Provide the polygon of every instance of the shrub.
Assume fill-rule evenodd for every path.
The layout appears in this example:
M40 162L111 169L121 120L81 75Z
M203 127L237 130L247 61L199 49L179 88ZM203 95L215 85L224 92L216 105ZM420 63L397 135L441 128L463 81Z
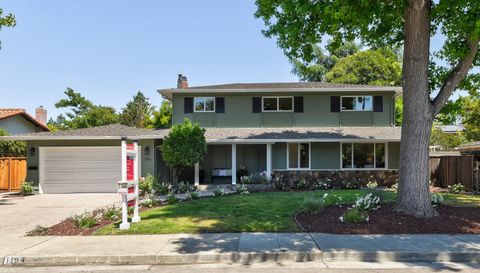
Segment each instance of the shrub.
M159 203L159 201L153 197L155 196L153 195L149 195L151 194L147 195L146 194L145 198L140 201L139 205L143 207L147 207L150 208L158 205Z
M249 192L247 188L244 184L240 184L235 186L235 190L237 194L249 194Z
M25 181L21 183L20 189L20 193L23 195L33 195L34 191L33 190L33 182L27 182Z
M214 192L214 196L220 196L225 195L225 191L224 190L221 186L218 186L214 189L213 194Z
M170 204L174 204L179 202L179 199L174 195L176 194L168 194L167 197L167 202Z
M93 213L85 212L83 214L75 215L71 218L74 222L76 227L84 229L93 227L94 226L98 224L98 220L96 216Z
M266 171L263 171L257 174L252 175L251 178L252 182L251 183L259 184L263 184L270 183L272 179L271 178L271 177L267 175Z
M432 193L431 196L431 202L434 207L442 204L444 200L443 196L437 193Z
M120 218L121 214L121 208L116 206L117 205L113 205L109 207L106 207L103 211L103 217L104 219L113 220L117 220Z
M360 182L358 180L351 178L343 181L343 183L342 188L347 189L358 189L360 186Z
M297 181L296 188L298 190L303 190L308 189L308 186L306 182L305 178L301 178Z
M357 207L353 207L345 211L343 215L339 218L341 222L360 223L364 223L369 221L369 217L367 213Z
M200 196L199 192L195 191L187 193L187 199L190 200L195 200L200 198Z
M163 182L155 184L154 189L155 187L155 193L162 195L168 195L171 191L171 184L170 184L167 182Z
M252 183L253 180L251 176L245 175L243 176L241 176L240 179L241 184L248 184Z
M324 206L325 208L324 201L322 198L316 198L312 196L308 197L305 197L305 198L302 204L302 208L305 213L311 215L316 214L324 210Z
M369 181L366 186L368 189L376 189L378 187L378 183L375 181Z
M196 186L188 184L190 183L188 182L183 182L183 181L179 183L178 188L178 193L186 193L194 191L196 191Z
M237 177L249 176L248 170L247 170L245 165L241 165L239 169L237 171Z
M463 192L465 191L465 187L461 183L457 183L455 184L449 185L448 188L451 193L458 193Z
M315 183L315 189L320 190L326 190L331 188L331 184L332 180L328 178L324 180L317 180Z
M355 203L354 203L353 207L365 211L370 211L379 209L381 206L381 197L372 193L368 193L367 195L360 197L357 198Z
M141 177L139 180L138 184L139 190L143 192L145 194L151 194L154 188L155 180L156 180L153 175L147 174L146 177Z

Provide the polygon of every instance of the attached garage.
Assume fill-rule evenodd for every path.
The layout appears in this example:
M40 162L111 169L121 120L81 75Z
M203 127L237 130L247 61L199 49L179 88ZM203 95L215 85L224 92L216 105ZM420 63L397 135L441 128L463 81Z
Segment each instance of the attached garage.
M116 192L116 182L121 179L121 149L117 146L111 147L40 147L39 152L39 187L40 193L112 193Z

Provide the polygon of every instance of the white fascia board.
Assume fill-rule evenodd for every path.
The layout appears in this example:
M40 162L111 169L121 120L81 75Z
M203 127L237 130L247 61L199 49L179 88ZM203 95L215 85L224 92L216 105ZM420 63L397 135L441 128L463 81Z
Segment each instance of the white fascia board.
M368 92L389 92L402 93L402 87L353 87L351 88L258 88L254 89L250 88L244 89L196 89L192 88L182 89L167 89L157 90L161 95L168 98L172 99L172 94L177 93L187 94L204 93L263 93L263 92L267 93L271 92L282 93L291 93L302 92L306 93L313 92L357 92L361 91Z

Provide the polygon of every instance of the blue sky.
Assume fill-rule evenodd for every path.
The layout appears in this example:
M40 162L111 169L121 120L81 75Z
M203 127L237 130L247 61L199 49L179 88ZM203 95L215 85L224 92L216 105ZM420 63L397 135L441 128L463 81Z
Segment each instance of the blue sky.
M14 29L4 28L0 33L1 48L0 53L0 107L26 108L30 113L34 113L34 108L40 105L47 107L50 117L56 117L64 109L55 109L54 103L64 97L63 93L67 87L71 87L96 103L113 106L120 110L138 89L145 93L155 105L160 105L161 97L154 91L161 88L175 87L178 72L188 76L190 85L199 85L238 82L275 82L298 81L297 77L291 74L291 66L274 39L262 37L263 22L253 17L255 10L254 1L190 0L163 1L147 0L130 1L124 0L84 0L80 1L66 0L0 0L0 7L6 12L14 13L18 24ZM432 42L432 48L437 48L441 40L435 37Z
M6 12L14 13L18 22L15 28L3 28L0 34L2 45L0 52L0 107L23 107L33 114L35 106L42 105L48 108L49 116L56 116L64 110L54 108L54 103L64 96L63 92L69 86L96 103L113 106L119 109L139 90L143 91L155 105L160 105L161 98L155 90L161 88L175 87L178 73L186 74L191 85L198 85L237 82L278 81L298 81L290 72L291 67L281 50L277 48L275 40L263 37L261 33L263 23L253 17L255 6L253 1L162 1L84 0L80 1L62 0L0 0L0 7Z

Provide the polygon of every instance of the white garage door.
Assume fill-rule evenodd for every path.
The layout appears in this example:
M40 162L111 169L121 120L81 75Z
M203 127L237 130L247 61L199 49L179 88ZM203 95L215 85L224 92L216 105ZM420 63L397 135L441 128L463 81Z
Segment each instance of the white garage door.
M117 181L121 180L121 147L40 147L40 151L39 156L40 164L40 185L42 193L112 193L117 191Z

